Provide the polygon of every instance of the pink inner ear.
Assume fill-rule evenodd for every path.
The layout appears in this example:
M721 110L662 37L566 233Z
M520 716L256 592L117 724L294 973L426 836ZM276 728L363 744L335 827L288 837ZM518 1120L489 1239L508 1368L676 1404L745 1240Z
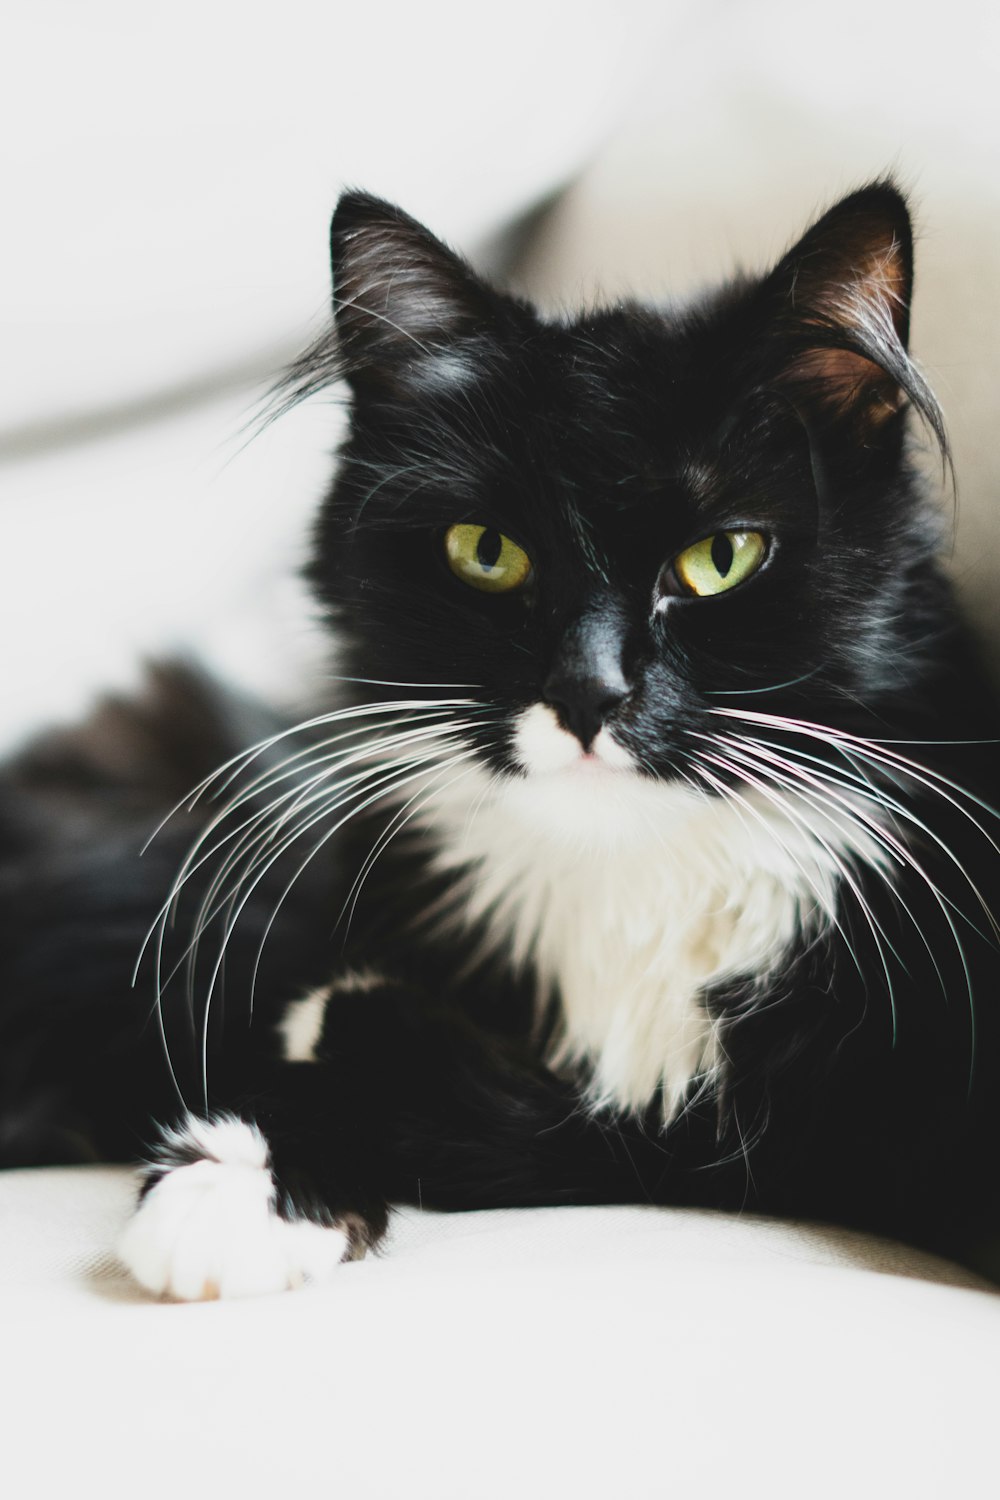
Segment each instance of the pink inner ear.
M814 289L803 323L856 335L876 356L881 349L898 357L902 349L907 313L907 279L900 248L894 240L884 248L870 253L862 263L853 265L844 279L829 278ZM793 380L808 384L816 397L833 405L842 414L855 409L868 424L879 425L900 410L904 397L896 381L873 359L848 349L816 347L797 358L788 373Z
M868 423L877 427L900 410L904 399L898 384L875 363L848 350L816 348L801 355L787 371L792 382L805 384L815 397L835 408L839 416L854 411Z

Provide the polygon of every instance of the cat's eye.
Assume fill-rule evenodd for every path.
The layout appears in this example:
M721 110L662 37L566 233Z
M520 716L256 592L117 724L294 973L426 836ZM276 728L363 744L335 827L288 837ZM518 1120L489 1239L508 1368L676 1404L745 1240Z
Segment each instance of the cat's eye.
M763 563L767 550L766 538L760 532L749 530L726 530L706 537L687 548L674 559L673 571L684 593L701 597L717 595L733 588L753 575Z
M448 565L456 577L473 588L490 593L508 593L524 587L532 576L532 563L527 553L513 541L496 530L478 525L455 524L445 532L444 547Z

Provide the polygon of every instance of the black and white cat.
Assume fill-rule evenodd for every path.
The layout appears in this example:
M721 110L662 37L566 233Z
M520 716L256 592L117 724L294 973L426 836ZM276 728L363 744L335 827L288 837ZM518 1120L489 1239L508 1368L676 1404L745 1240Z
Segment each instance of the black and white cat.
M740 279L683 311L624 305L553 323L481 282L467 265L396 208L356 192L342 197L332 224L335 327L289 374L286 403L343 380L350 395L350 429L316 531L310 577L337 639L337 705L287 728L182 669L161 670L143 704L109 704L82 732L47 739L8 770L0 796L0 1152L6 1162L148 1156L145 1190L120 1252L145 1287L184 1298L260 1293L319 1276L381 1238L394 1200L447 1209L635 1200L792 1214L871 1227L954 1252L997 1224L1000 1137L1000 855L994 842L997 714L940 565L942 527L912 457L914 414L947 455L939 407L906 352L912 269L910 218L894 186L880 182L841 201L764 277ZM173 800L182 804L140 861L138 851Z

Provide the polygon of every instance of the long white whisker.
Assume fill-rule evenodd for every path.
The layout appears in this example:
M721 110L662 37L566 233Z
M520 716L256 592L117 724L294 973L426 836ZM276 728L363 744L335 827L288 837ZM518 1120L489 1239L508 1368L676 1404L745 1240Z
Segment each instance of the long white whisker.
M160 931L161 941L165 928L161 925L176 906L182 890L194 874L226 844L246 830L246 836L238 842L230 852L229 861L238 858L253 827L268 818L282 801L295 801L302 789L298 784L226 833L208 852L201 853L206 843L250 796L248 791L237 795L216 814L192 845L173 880L168 896L147 933L136 960L132 977L133 986L147 947L155 932ZM381 731L400 722L409 723L406 718L394 718L389 725L382 725L373 731L366 727L345 732L343 736L333 736L326 744L364 733L370 737L367 743L330 756L321 757L317 763L326 763L324 777L329 778L334 770L367 758L381 747L403 743L423 729L432 734L447 732L447 726L436 722L430 725L420 724L421 714L412 730L402 735L386 736ZM257 796L272 787L259 785L259 780L255 784ZM274 779L273 785L287 778L283 772ZM310 786L322 778L318 777L309 782ZM300 772L312 767L298 766ZM225 866L221 873L224 879L227 870Z
M894 1045L897 1033L897 1014L893 982L882 941L903 968L902 961L870 906L844 860L822 835L817 828L792 810L788 802L771 786L741 769L738 765L719 756L707 755L706 758L757 788L764 796L821 844L834 866L853 894L871 930L886 981L892 1019Z
M252 974L250 989L250 1012L252 1016L257 977L261 960L266 942L275 921L285 900L309 861L322 845L322 842L308 855L287 884L279 897L259 943ZM460 761L469 758L477 753L475 749L470 749L446 761L441 765L439 774L443 774ZM337 918L338 924L343 912ZM412 796L405 805L412 801Z
M999 855L1000 848L974 816L943 788L947 788L981 808L995 818L1000 817L1000 812L963 786L926 765L886 748L887 742L872 740L837 729L806 721L752 711L720 708L711 710L713 714L740 719L753 724L775 727L808 736L831 746L848 746L858 755L885 769L897 769L944 799L973 824Z
M229 906L230 912L248 873L245 869L239 876L233 888L223 896L214 910L208 911L203 901L195 924L193 936L164 980L162 973L162 957L165 923L161 924L156 950L154 977L155 1006L160 1014L162 1031L162 996L182 966L187 966L189 975L188 990L189 1008L193 1008L193 973L201 940L210 923ZM352 787L345 795L341 782L339 798L331 796L318 817L324 816L334 807L342 806L367 791L376 779L383 781L390 780L398 766L389 771L382 766L372 768L351 779ZM278 851L279 856L301 832L308 831L306 826L293 832ZM397 764L408 768L413 761L408 756ZM213 893L219 890L219 876L212 885ZM265 837L268 831L266 827L260 837ZM227 870L233 867L229 861Z
M174 805L159 823L146 841L141 852L145 852L169 821L183 809L191 810L220 778L231 772L230 781L255 759L286 738L308 730L352 718L376 716L384 712L397 712L401 709L458 706L472 706L474 699L450 699L434 700L422 699L418 700L393 700L371 705L356 705L330 711L290 726L239 752L214 770Z
M772 765L764 767L746 751L731 750L736 757L754 765L765 774L770 774L824 810L822 801L804 789L803 779L814 786L821 795L835 800L850 818L858 818L871 836L901 864L911 869L926 886L939 909L950 931L965 978L970 1014L970 1085L974 1061L977 1029L973 986L967 956L957 928L948 908L952 907L964 916L935 883L903 839L895 837L882 825L833 791L826 777L818 777L788 762L767 747L760 748ZM896 888L892 887L894 898L909 918L928 954L946 1000L948 991L934 952L913 911ZM872 789L872 799L882 806L878 793ZM774 763L785 767L784 771L775 770ZM955 859L946 845L942 845L946 853ZM876 873L882 873L876 864Z
M409 711L417 712L460 707L476 707L472 699L404 699L381 701L377 703L356 705L334 710L299 723L262 741L231 759L205 779L192 794L192 806L217 779L229 771L230 775L216 791L221 792L248 765L276 744L292 735L358 718L376 718L387 713L397 714Z
M416 727L431 727L454 716L453 708L436 708L423 710L414 710L394 715L373 729L368 723L310 743L301 750L293 753L248 782L226 806L223 812L248 800L296 774L300 763L307 767L318 764L340 752L332 752L327 756L320 753L329 751L330 747L361 736L368 736L376 746L380 743L385 732L401 725Z
M855 949L837 916L835 905L831 906L830 898L822 890L791 848L763 818L755 808L733 788L714 776L696 758L691 761L694 768L718 794L730 801L739 816L738 803L763 827L767 836L774 839L796 866L814 895L818 906L825 914L835 931L839 932L854 962L863 983L867 986L866 976Z
M436 745L432 751L418 755L403 755L376 764L320 787L297 809L298 821L290 830L287 825L291 821L286 812L279 819L285 830L283 837L270 823L252 837L238 856L248 861L234 884L211 911L207 909L239 861L232 852L214 878L195 922L192 943L195 948L210 924L239 892L245 881L264 862L269 869L274 857L279 856L294 840L320 820L331 810L342 806L371 789L392 779L402 769L436 760L444 746ZM310 811L318 801L321 805L318 812ZM277 851L270 848L280 838Z
M440 788L435 785L432 790L421 788L410 797L397 812L376 841L365 860L352 886L337 918L337 926L348 911L344 939L346 944L354 914L365 882L375 863L388 844L440 791L446 790L472 772L473 767L448 781L445 787ZM447 765L448 770L475 752L453 758ZM417 799L421 799L411 812L407 811ZM482 795L476 805L481 805ZM483 797L489 788L484 789Z
M412 746L418 749L426 748L422 742L432 742L431 759L436 758L443 750L450 749L458 730L471 727L473 721L461 720L410 733L381 738L374 745L357 754L352 754L347 761L341 760L335 769L337 778L336 787L360 780L369 775L367 770L341 780L340 772L344 764L359 759L378 758L374 770L378 771L390 765L399 767L400 759L387 760L384 753L391 748L405 750ZM316 802L327 797L334 772L329 768L312 779L277 818L260 840L261 848L246 873L251 873L258 859L264 856L268 845L281 836L283 828Z
M986 917L995 936L1000 936L1000 926L989 905L964 866L947 843L909 807L882 787L877 787L854 758L857 753L834 743L833 747L853 769L845 769L841 766L832 767L820 757L814 756L797 746L786 746L781 753L820 767L824 782L837 784L911 824L936 845L963 878ZM739 736L741 742L756 749L759 754L778 755L773 746L755 736ZM941 892L939 896L975 928L968 916ZM822 742L821 735L810 736Z
M276 822L289 820L288 810L281 814L282 805L301 798L301 787L295 786L273 800L206 851L197 862L179 876L171 893L170 910L174 909L184 885L190 881L199 868L219 853L234 834L242 833L229 850L205 891L193 924L195 939L187 950L189 1004L193 1005L193 981L198 939L229 898L225 897L217 911L211 910L214 901L232 872L243 862L253 863L255 852L273 840ZM350 794L352 789L369 781L374 773L373 768L366 768L347 776L342 776L336 784L340 792ZM165 918L161 923L158 942L162 946L166 928ZM319 795L328 795L330 788L325 788Z
M331 680L356 684L433 689L475 689L480 685L473 683L452 683L414 682L365 678L361 677L346 676L330 673ZM473 700L463 700L468 703Z
M806 800L823 815L828 816L827 801L833 800L849 820L859 823L865 835L871 838L901 867L909 867L923 879L939 904L946 900L902 839L896 837L881 823L837 793L825 778L815 776L773 754L767 754L764 759L740 748L727 737L728 751L740 764L752 766L763 775L771 777ZM922 940L944 990L943 981L934 954L915 917L895 886L891 886L894 899L908 915ZM870 867L879 875L883 874L879 863L868 861ZM877 805L882 805L876 796Z
M349 753L323 757L326 779L350 762L385 751L387 739L395 745L421 738L420 730L445 737L453 727L456 708L483 715L490 707L466 698L402 699L352 706L319 715L289 727L231 758L183 799L167 818L186 806L191 810L208 791L217 796L257 758L286 738L322 727L352 722L352 727L292 754L241 790L212 820L193 845L173 882L166 902L145 937L132 975L134 985L151 938L157 937L153 983L158 1027L168 1070L180 1103L187 1106L170 1054L163 1007L163 990L176 970L163 980L163 946L167 925L189 876L229 842L238 841L225 862L223 876L256 849L260 841L269 842L273 834L274 813L287 802L284 821L302 804L302 787L298 785L223 833L209 852L202 854L205 845L242 806L302 770L314 770L320 761L315 752L341 741L364 735L368 739L359 756L355 745ZM205 907L203 903L188 959L191 986L198 942L204 929ZM403 724L408 726L404 736L385 736L385 730ZM384 762L356 779L372 783L372 771L385 771ZM352 788L352 798L366 788ZM193 989L189 995L189 1006L193 1006ZM296 763L312 756L305 766ZM248 878L245 870L239 882Z
M209 980L203 1020L203 1080L207 1097L207 1044L209 1016L212 999L230 940L240 917L254 891L275 863L292 844L318 822L328 817L332 807L325 805L320 812L285 838L267 860L245 891L234 912L227 920L218 955ZM349 821L374 803L392 795L404 785L425 773L422 761L417 769L400 776L395 770L381 779L387 784L374 783L378 790L371 791L330 828L323 835L309 855L309 860ZM431 761L437 758L432 754L423 759ZM242 875L240 882L241 887L247 877ZM299 869L304 869L308 859Z
M306 787L296 788L273 801L266 810L263 824L245 835L229 853L207 888L194 921L195 940L189 951L189 992L192 986L200 936L231 899L235 900L243 883L267 856L268 849L299 819L296 829L310 826L309 811L318 801L328 808L333 798L333 805L342 805L393 770L411 763L411 757L407 755L390 761L383 761L347 775L342 775L343 763L311 778ZM212 906L229 877L242 862L243 866L235 885L213 911Z

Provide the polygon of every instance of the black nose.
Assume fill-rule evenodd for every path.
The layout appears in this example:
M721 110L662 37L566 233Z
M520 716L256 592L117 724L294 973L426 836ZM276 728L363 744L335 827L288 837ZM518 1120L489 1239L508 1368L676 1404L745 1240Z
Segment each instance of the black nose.
M623 669L623 656L626 623L618 609L605 607L596 609L574 622L566 632L543 690L546 701L556 709L564 726L588 748L607 719L631 691Z
M545 699L556 709L564 726L580 740L585 749L589 747L606 720L627 695L627 684L618 685L600 677L549 679L545 686Z

